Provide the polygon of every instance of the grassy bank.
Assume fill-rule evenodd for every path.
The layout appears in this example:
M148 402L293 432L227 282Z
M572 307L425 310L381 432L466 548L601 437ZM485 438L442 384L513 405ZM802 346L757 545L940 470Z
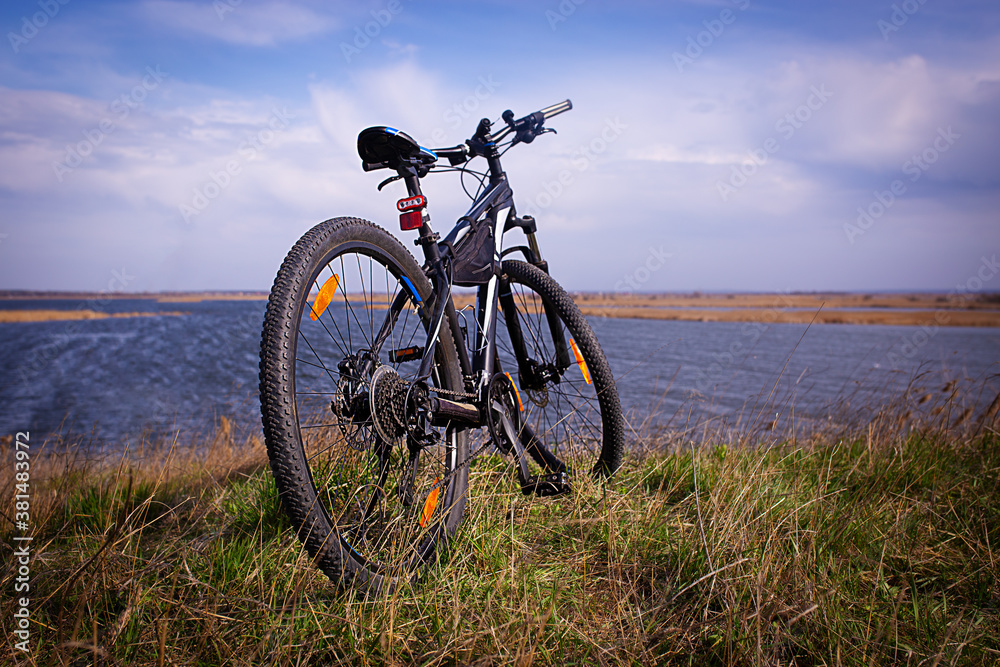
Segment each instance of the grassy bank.
M12 525L1 518L3 639L0 664L188 665L337 663L380 664L996 664L1000 659L1000 444L994 420L970 426L961 434L932 427L902 430L895 419L880 419L854 432L762 449L716 447L712 441L668 445L646 442L648 454L633 456L609 486L586 485L568 499L523 498L504 462L482 457L473 468L470 512L455 541L416 586L375 601L338 590L310 565L281 514L259 441L235 441L223 428L205 454L149 453L141 460L102 464L32 453L31 656L15 651L10 625L15 609ZM12 514L13 456L5 445L2 512Z

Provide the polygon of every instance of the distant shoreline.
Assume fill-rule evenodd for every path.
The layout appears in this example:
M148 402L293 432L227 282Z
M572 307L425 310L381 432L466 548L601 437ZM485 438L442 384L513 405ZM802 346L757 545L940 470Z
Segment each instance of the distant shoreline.
M210 300L267 300L269 292L241 291L171 292L140 292L136 293L122 292L77 292L0 290L0 302L22 300L87 300L92 301L149 299L161 302L196 302Z
M766 309L748 309L716 310L656 308L597 308L582 306L581 311L588 316L621 318L711 322L735 322L845 324L909 326L1000 327L1000 312L992 311L941 310L933 311L876 311L866 312L822 309L817 311L785 311Z
M846 293L842 292L804 293L674 293L652 294L576 292L571 294L585 315L599 317L685 321L848 324L914 326L1000 327L1000 293L985 293L959 298L939 293ZM110 315L99 311L99 301L111 300L146 299L162 303L195 303L205 301L262 301L268 298L268 292L238 291L124 293L0 291L0 322L103 318ZM3 303L26 300L79 300L96 302L86 310L56 310L18 311L4 308ZM475 302L475 293L463 291L454 295L459 307ZM165 314L178 315L172 312L114 314L118 317ZM28 312L37 313L33 319Z

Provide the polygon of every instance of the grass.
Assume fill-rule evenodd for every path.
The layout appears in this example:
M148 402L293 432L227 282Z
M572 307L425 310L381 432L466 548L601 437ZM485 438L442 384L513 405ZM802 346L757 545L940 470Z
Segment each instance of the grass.
M761 448L720 445L710 435L695 443L642 442L610 485L585 484L571 497L544 499L521 496L507 461L478 458L471 472L471 503L459 534L417 584L376 600L338 589L311 565L281 512L262 447L254 438L236 441L226 423L204 453L170 450L104 464L32 453L31 655L15 650L9 629L0 648L0 664L83 665L358 664L613 664L910 665L997 664L1000 660L1000 452L995 403L978 421L947 416L917 424L885 411L859 428ZM15 608L12 525L0 517L2 615L7 629ZM11 515L13 456L8 449L0 476L3 514Z

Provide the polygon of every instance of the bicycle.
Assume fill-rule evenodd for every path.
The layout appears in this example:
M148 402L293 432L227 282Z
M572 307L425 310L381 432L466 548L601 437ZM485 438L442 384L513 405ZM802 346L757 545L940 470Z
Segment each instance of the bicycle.
M516 120L511 110L501 114L505 126L494 134L492 121L482 118L473 137L458 146L426 150L404 132L384 126L370 127L359 134L358 149L364 171L388 169L396 172L377 187L402 179L408 195L397 202L401 230L416 230L425 261L422 267L391 233L359 218L335 218L316 225L295 244L280 267L268 300L261 341L260 392L263 428L270 464L283 505L309 555L333 581L379 591L413 578L460 525L467 501L470 462L489 446L514 458L522 492L550 496L571 492L572 473L587 471L602 480L614 474L622 460L624 425L614 379L600 345L572 298L550 276L537 244L535 219L516 215L512 190L499 160L505 151L549 131L544 122L573 107L569 99ZM481 176L471 207L444 239L432 230L420 179L438 171L457 171ZM469 308L456 310L451 286L476 287L473 333L469 333ZM478 428L490 435L486 445L470 452L469 431ZM522 231L528 243L501 249L504 233ZM485 157L487 172L471 172L466 162Z

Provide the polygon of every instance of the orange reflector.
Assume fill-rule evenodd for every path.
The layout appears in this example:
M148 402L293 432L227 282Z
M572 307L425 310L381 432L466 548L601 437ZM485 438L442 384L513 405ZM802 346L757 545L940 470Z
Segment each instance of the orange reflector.
M430 520L436 508L437 503L440 491L439 482L440 484L440 478L435 479L435 486L428 496L424 504L420 519L420 527L424 528Z
M574 340L569 338L569 342L575 356L577 364L578 364L583 374L585 380L588 385L591 384L591 377L587 366Z
M339 276L335 274L325 282L321 288L312 306L310 314L311 320L316 321L328 307L331 302L339 284Z
M520 396L519 391L511 376L509 372L505 372L506 377L510 382L514 389L515 393L518 403L520 412L523 412L524 410L523 404Z

